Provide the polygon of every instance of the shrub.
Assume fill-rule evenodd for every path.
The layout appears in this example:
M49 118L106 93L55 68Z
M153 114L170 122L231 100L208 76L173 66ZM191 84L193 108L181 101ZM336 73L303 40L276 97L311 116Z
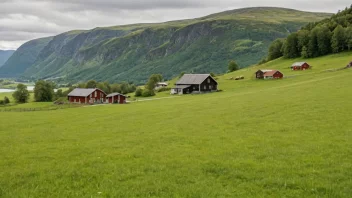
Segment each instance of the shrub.
M141 88L137 88L136 93L135 91L135 96L138 97L142 96L143 90Z
M157 92L162 92L169 91L172 89L168 87L163 87L158 89L157 88Z
M4 103L5 104L9 104L10 102L9 98L5 96L3 101Z
M145 89L144 89L142 93L143 98L144 97L148 97L156 95L155 94L153 90Z

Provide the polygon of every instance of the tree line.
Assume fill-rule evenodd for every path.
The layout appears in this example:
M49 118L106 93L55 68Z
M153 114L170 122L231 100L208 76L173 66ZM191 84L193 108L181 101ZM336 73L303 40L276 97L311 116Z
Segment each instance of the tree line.
M313 58L333 53L337 53L345 51L352 50L352 4L350 8L340 11L329 19L325 19L319 22L311 23L308 24L302 28L298 32L292 33L285 39L277 39L270 45L267 58L263 62L273 60L280 57L291 58L295 58L299 57L306 58Z
M70 86L65 92L61 89L57 89L57 85L50 81L39 80L35 84L34 91L33 89L34 95L34 100L37 102L50 102L58 100L60 98L66 97L73 89L78 88L98 88L102 90L108 94L116 92L124 94L132 93L136 90L136 86L134 84L125 82L118 84L110 84L107 82L98 82L94 80L91 80L87 82L79 84L75 86ZM27 103L30 98L30 94L28 90L26 85L22 84L18 84L16 89L12 96L15 100L16 103ZM54 89L58 90L55 93Z

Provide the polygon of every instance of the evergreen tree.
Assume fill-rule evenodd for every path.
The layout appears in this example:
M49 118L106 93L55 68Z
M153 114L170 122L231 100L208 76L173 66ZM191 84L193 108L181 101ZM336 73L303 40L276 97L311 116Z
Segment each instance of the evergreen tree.
M284 54L285 58L295 58L300 56L300 54L297 47L298 47L298 40L297 33L292 33L287 37L286 44L284 50Z
M336 53L343 51L345 47L346 42L345 35L345 31L341 25L338 25L333 32L331 43L332 50L335 54Z
M331 52L331 33L328 27L327 26L323 26L321 27L320 27L318 32L317 33L317 41L319 53L320 57L322 55L325 55Z
M281 49L283 45L283 40L281 39L276 39L276 40L272 42L269 48L268 56L267 61L273 60L278 58L282 56L283 56L283 54L281 50Z

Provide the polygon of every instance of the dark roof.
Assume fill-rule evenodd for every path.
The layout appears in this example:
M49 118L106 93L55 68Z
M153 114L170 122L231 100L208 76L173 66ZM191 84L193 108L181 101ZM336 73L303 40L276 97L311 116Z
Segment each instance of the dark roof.
M173 88L176 89L176 88L179 89L184 89L189 87L192 85L177 85Z
M300 67L304 65L306 62L298 62L294 63L291 67L298 66Z
M200 84L206 80L209 76L212 78L210 74L184 74L179 81L176 82L176 85L180 85L181 84L185 85ZM214 78L213 80L216 82L216 81Z
M68 94L68 96L75 96L86 97L93 93L93 92L98 89L95 88L77 88L75 89Z
M106 96L106 98L117 96L119 95L123 96L125 95L115 92L117 93L112 93Z

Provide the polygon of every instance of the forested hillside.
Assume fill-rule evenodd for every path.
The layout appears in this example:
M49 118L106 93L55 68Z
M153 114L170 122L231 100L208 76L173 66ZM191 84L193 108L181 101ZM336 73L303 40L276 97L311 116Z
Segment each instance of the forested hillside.
M24 76L28 78L60 78L66 82L74 82L90 80L117 82L126 81L143 84L152 73L160 73L167 79L177 76L182 72L207 73L211 72L218 73L223 73L227 71L227 64L229 60L235 60L242 68L254 64L266 55L270 43L277 38L284 38L290 33L298 30L309 22L318 21L330 16L331 14L302 12L296 10L277 8L247 8L224 12L196 19L169 22L154 24L140 24L101 28L97 28L87 31L73 31L61 34L52 38L48 38L30 46L31 42L21 47L0 71L0 75L13 76ZM27 59L23 54L30 54Z
M352 50L352 4L350 7L343 10L332 16L331 18L322 20L322 21L310 23L303 27L297 32L291 34L285 39L278 39L273 42L270 47L268 56L267 60L272 60L282 56L289 58L303 57L304 58L311 58L326 55L332 53L337 53Z

